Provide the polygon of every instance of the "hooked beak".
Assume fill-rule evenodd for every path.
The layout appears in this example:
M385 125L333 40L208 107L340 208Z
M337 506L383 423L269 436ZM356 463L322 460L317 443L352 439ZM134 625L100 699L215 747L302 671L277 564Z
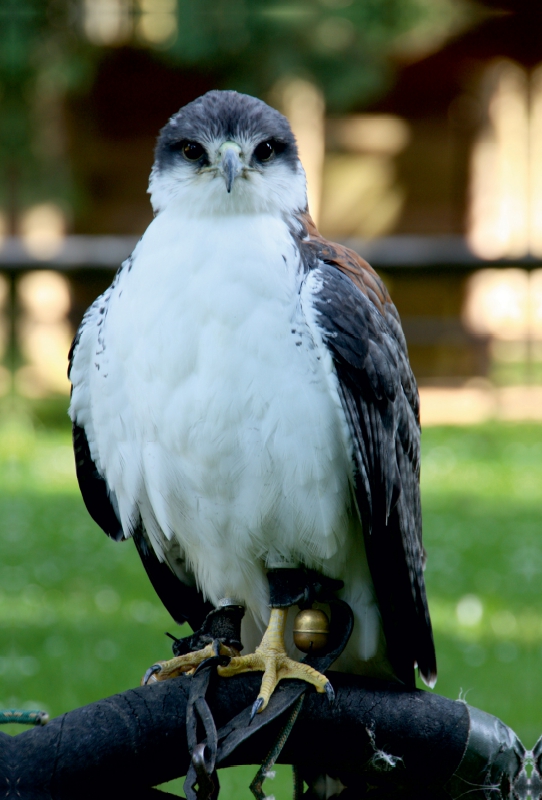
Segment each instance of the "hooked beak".
M241 149L238 144L231 142L226 142L220 147L219 154L219 169L225 181L227 192L230 193L234 182L243 169L243 165L240 158Z

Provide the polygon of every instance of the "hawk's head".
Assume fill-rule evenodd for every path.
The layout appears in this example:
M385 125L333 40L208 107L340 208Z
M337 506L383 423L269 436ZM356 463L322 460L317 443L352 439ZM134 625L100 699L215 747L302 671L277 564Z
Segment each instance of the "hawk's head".
M295 139L287 119L277 111L258 99L232 91L212 91L185 106L170 119L159 135L149 189L154 210L160 212L172 203L185 213L227 214L232 213L290 213L306 209L306 188L305 175L299 159Z

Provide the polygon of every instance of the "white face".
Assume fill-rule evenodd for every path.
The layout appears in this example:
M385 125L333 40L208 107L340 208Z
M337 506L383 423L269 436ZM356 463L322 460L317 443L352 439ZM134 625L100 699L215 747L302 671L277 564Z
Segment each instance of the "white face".
M284 158L280 142L273 139L237 137L225 140L206 138L204 134L199 137L181 141L169 150L167 161L161 164L155 163L150 177L149 190L154 211L158 213L168 208L189 216L269 213L273 215L286 216L306 209L306 183L305 174L299 159Z

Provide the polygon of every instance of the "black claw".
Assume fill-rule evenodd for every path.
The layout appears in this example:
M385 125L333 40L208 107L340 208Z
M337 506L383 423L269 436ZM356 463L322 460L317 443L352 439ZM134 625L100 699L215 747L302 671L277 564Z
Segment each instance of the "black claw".
M194 671L193 676L194 677L200 673L212 663L217 663L217 656L210 656L199 663L199 664Z
M329 681L325 684L325 690L328 700L330 704L334 703L335 699L335 693L333 687Z
M149 680L153 675L162 671L162 667L158 664L154 664L147 670L144 676L143 681L143 685L147 685Z
M251 723L258 712L259 712L262 707L264 703L264 698L260 697L258 697L254 703L252 707L250 719Z

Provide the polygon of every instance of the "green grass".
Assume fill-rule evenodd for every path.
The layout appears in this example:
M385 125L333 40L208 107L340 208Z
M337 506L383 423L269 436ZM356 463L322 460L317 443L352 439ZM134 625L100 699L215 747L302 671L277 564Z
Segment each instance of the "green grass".
M423 436L422 480L425 542L428 555L426 578L430 605L434 622L439 666L438 692L452 698L466 693L468 702L500 717L517 732L528 747L542 734L542 691L539 680L542 669L542 600L540 590L542 571L541 511L542 507L542 426L492 424L465 429L450 428L428 429Z
M0 430L0 707L39 707L55 715L137 685L147 666L171 653L164 631L176 629L150 588L132 543L115 544L102 534L86 513L75 482L69 432L62 420L52 429L19 409ZM424 533L428 559L426 577L435 630L439 668L438 692L452 698L466 696L468 702L502 718L530 747L542 732L542 693L538 678L542 673L542 605L539 586L542 575L542 544L540 512L542 501L542 426L494 424L469 428L431 428L423 433L423 485ZM224 800L250 798L247 786L254 768L240 768L221 775ZM284 767L266 788L280 800L290 797L290 771Z

